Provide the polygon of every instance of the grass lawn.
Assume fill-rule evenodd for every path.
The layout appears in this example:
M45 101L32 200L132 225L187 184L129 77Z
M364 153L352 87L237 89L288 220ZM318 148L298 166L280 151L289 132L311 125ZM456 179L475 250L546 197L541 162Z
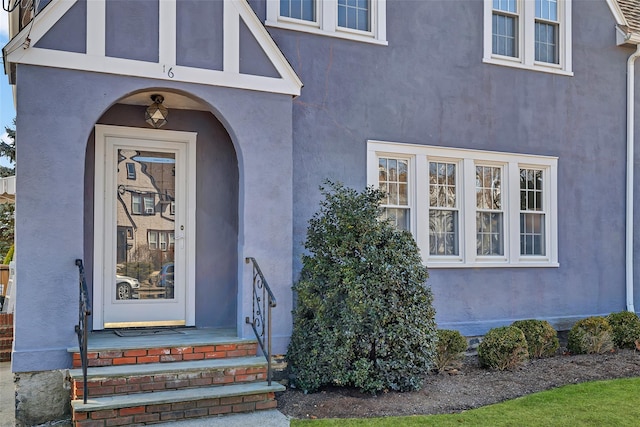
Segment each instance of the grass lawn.
M291 420L291 427L309 426L314 427L341 427L432 426L578 426L640 426L640 378L625 379L593 382L566 386L556 389L534 394L513 400L456 414L358 419Z

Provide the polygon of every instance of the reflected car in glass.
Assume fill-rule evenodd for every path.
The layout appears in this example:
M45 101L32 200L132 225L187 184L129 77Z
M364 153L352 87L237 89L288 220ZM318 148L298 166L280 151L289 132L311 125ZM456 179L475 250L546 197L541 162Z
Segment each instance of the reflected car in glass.
M138 279L128 276L116 275L116 300L125 300L138 298L138 290L140 287L140 283Z
M166 298L173 298L174 290L174 264L171 262L163 265L158 275L158 286L166 288Z

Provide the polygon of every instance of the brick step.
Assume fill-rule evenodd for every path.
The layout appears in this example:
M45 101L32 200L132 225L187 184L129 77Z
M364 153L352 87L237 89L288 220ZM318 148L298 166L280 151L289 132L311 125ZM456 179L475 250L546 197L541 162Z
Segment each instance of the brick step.
M216 359L255 356L257 351L257 344L255 340L239 339L212 343L183 344L175 346L155 346L110 348L99 349L95 348L88 348L87 357L89 367L109 366L175 362L197 360ZM73 368L81 367L80 356L77 349L70 349L73 354Z
M13 338L11 337L3 337L5 338L0 337L0 350L7 350L7 349L11 350L12 348Z
M5 326L12 326L13 324L13 313L0 313L0 327Z
M276 408L275 392L282 391L286 388L276 382L270 386L265 382L222 386L203 387L195 389L186 389L96 398L89 401L85 404L80 400L72 400L73 420L74 427L97 427L123 425L141 425L234 413Z
M11 349L2 349L4 350L0 350L0 362L4 362L11 361Z
M0 338L14 337L13 336L13 326L11 325L0 325Z
M133 394L137 393L201 387L215 385L225 385L235 383L246 383L266 380L267 372L267 362L265 357L249 356L237 358L214 359L183 362L134 365L110 366L94 368L89 368L87 372L88 382L88 397L93 398L103 396ZM72 399L82 399L84 390L82 372L81 368L69 371L72 383Z

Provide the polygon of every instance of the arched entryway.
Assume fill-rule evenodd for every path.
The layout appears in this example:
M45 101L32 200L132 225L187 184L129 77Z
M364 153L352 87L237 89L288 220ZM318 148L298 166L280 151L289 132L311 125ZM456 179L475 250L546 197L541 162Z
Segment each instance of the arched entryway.
M85 215L85 253L93 253L94 329L121 327L182 325L208 327L235 328L238 309L239 172L237 155L231 138L220 121L195 98L174 92L146 91L123 98L110 107L97 122L95 131L88 141L85 179L86 209L94 209L94 216ZM168 123L160 130L151 129L145 122L144 113L152 93L162 93L170 112Z

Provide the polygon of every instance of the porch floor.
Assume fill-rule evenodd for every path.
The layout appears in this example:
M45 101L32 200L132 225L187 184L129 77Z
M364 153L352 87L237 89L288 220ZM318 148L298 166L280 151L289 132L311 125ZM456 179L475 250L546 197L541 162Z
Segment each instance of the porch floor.
M223 342L254 342L255 338L244 339L238 337L235 329L207 328L180 328L160 329L156 328L149 330L126 330L139 332L141 335L129 336L118 336L114 330L108 330L91 332L88 336L87 348L88 352L135 349L143 347L181 347L207 345ZM78 352L78 346L68 348L68 352ZM161 331L156 333L149 333L152 331Z

